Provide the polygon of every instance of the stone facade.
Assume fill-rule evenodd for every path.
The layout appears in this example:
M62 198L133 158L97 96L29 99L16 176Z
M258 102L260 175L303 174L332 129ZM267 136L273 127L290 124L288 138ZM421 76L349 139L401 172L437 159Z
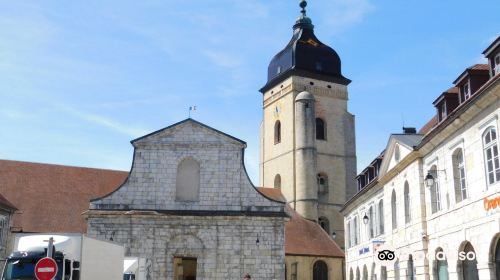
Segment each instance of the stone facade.
M302 166L306 163L299 162L295 155L297 150L296 141L297 126L295 112L295 97L304 90L314 95L316 117L323 119L326 125L326 140L315 140L315 145L317 156L315 169L312 176L316 177L318 173L325 174L328 179L328 191L318 197L318 213L314 220L324 216L328 219L330 226L329 234L336 233L339 244L343 247L344 233L342 218L340 210L347 199L353 196L356 191L354 178L356 174L356 160L355 145L354 116L348 112L348 95L346 86L316 79L297 76L293 76L263 93L263 120L261 128L261 149L260 182L262 186L273 187L275 178L279 173L281 180L281 189L290 205L305 217L310 218L308 213L302 213L295 205L298 200L297 193L312 188L316 189L316 185L310 186L297 184L297 166ZM277 120L281 122L281 143L275 143L274 127Z
M285 279L284 222L287 217L284 203L268 199L256 190L248 178L243 163L244 142L190 119L132 141L135 150L133 165L127 181L114 192L102 198L92 201L87 214L89 235L97 238L112 239L125 245L127 256L146 259L146 279L174 279L174 257L196 258L197 264L196 279L240 279L247 272L257 279ZM177 188L184 184L176 184L177 176L183 176L178 167L184 159L195 160L199 165L199 186L190 190L197 192L196 199L187 201L176 196ZM194 180L182 180L196 184ZM183 194L190 193L183 190Z

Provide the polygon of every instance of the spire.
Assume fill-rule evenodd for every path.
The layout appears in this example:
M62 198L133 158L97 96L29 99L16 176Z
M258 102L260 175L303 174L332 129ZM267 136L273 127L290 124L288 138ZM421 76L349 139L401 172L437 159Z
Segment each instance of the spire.
M301 10L302 8L301 13L302 15L298 18L294 26L294 29L299 29L297 28L306 29L313 29L314 27L313 23L312 25L312 20L308 17L307 17L306 13L307 1L305 0L301 0L300 4Z

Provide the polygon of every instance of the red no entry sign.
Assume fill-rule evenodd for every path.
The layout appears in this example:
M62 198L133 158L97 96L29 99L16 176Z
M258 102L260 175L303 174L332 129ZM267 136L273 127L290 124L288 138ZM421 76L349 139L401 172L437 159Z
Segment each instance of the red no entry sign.
M54 259L47 257L40 259L37 263L35 267L35 275L38 280L52 280L56 276L58 269L56 261Z

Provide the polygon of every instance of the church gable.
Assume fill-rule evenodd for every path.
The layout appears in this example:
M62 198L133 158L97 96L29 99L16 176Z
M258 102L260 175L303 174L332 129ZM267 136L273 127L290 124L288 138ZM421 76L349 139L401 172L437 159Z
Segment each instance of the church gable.
M132 141L134 148L134 159L132 168L125 183L112 193L104 197L91 201L91 209L120 210L192 211L234 211L283 212L283 203L273 201L266 198L255 189L248 178L243 163L243 150L246 146L245 142L190 119L184 121Z

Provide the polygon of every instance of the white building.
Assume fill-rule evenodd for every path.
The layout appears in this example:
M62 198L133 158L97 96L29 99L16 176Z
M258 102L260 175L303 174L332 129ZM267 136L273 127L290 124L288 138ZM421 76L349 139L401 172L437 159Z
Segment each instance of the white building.
M483 53L489 59L489 64L475 65L466 69L454 82L454 87L442 93L433 103L437 110L437 115L417 133L414 129L405 129L404 133L391 135L385 151L358 176L358 193L344 205L343 211L346 234L346 270L348 279L432 279L500 279L500 167L498 148L498 129L500 110L500 45L500 36ZM389 245L396 250L396 260L389 266L378 265L377 248L379 244Z

